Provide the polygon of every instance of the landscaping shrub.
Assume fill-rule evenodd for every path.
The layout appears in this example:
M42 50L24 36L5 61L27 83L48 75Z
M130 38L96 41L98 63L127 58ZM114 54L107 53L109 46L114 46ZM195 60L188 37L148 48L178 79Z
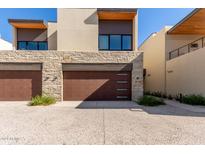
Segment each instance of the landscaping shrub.
M56 99L53 97L45 95L41 96L37 95L38 96L33 97L31 101L28 105L31 106L36 106L40 105L45 106L56 103Z
M192 94L194 95L186 95L182 97L182 102L186 104L195 105L205 105L205 97L204 97L201 95L196 95Z
M153 106L164 105L165 104L163 100L163 99L153 96L145 95L144 96L140 98L137 102L139 105L149 106Z

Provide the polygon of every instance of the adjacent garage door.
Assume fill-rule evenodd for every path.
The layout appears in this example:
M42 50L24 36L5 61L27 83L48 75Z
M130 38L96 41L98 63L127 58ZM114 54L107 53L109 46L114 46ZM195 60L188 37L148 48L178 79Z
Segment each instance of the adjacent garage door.
M0 71L0 101L24 101L31 100L32 97L37 95L41 94L42 84L42 74L40 70L25 70L28 69L33 69L31 68L37 69L32 66L26 65L25 66L21 65L20 67L18 65L14 65L10 66L11 65L6 65L2 67L2 65L0 65L1 70ZM21 68L19 69L21 70L10 70L13 69L17 69ZM9 69L9 70L5 70L5 69Z
M129 71L64 71L63 76L64 77L63 84L63 88L64 100L70 101L73 100L126 100L130 100L131 98L131 72Z

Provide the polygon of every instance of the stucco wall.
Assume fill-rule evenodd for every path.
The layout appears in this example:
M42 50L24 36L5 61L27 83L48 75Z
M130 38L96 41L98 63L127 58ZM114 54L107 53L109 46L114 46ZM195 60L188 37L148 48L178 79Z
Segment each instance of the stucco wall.
M153 34L143 43L139 49L139 50L144 52L143 65L143 66L146 70L146 74L144 82L145 90L145 91L149 91L153 92L158 91L165 93L165 35L167 31L170 27L165 27L165 28L161 30L162 31Z
M177 93L188 94L203 94L205 97L205 77L204 79L205 74L204 67L205 69L205 64L204 60L205 54L205 48L201 48L201 49L194 51L179 57L175 58L171 60L167 61L166 65L167 67L167 93L174 95L179 94Z
M98 51L98 43L99 25L98 20L97 9L63 9L59 8L57 12L58 16L58 22L57 26L58 32L57 36L58 36L57 46L59 51L84 51L82 52L91 51ZM132 22L133 39L133 50L137 51L138 41L138 15L136 15ZM122 20L121 22L116 28L116 23L112 25L115 27L115 31L117 32L120 26L125 27L130 26L130 24L122 24Z
M166 27L160 31L160 32L156 33L146 40L140 48L140 51L144 51L144 62L143 66L146 70L146 76L144 82L145 91L158 91L174 95L178 93L202 93L204 85L203 84L200 86L199 82L203 82L202 78L198 76L201 67L203 69L203 64L199 62L197 64L197 57L201 57L199 52L184 55L169 61L167 61L169 52L183 46L196 40L203 36L197 35L167 35L166 32L172 27ZM196 83L197 86L194 86L193 83ZM193 54L195 56L189 56Z
M53 22L48 22L47 38L48 42L48 50L57 50L57 23Z
M168 54L169 52L174 50L185 45L187 45L187 44L192 42L202 37L202 35L166 35L166 59L168 59Z
M138 50L138 11L134 19L133 20L133 50L136 51Z
M58 9L57 12L58 19L58 23L57 28L58 26L58 32L57 37L58 35L58 44L57 42L58 50L61 51L97 51L98 49L98 26L97 9Z
M2 51L0 54L0 62L4 62L8 63L11 62L29 62L27 63L35 62L43 64L42 73L42 89L43 93L49 94L56 97L57 100L63 100L63 80L62 63L133 63L132 80L132 99L134 100L143 95L143 72L142 63L143 59L142 53L138 52L66 52L60 51L62 52L56 51Z
M17 48L17 29L14 27L12 27L12 46L13 50L16 50Z

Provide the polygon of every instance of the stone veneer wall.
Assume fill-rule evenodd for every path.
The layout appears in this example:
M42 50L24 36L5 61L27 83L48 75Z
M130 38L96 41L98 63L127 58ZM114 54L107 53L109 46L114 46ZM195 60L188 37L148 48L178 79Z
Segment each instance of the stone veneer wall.
M59 101L63 100L63 78L62 63L133 63L132 80L132 99L135 100L139 97L143 95L143 56L141 52L76 52L54 51L0 51L0 63L4 62L29 63L43 63L42 74L42 92L54 96Z

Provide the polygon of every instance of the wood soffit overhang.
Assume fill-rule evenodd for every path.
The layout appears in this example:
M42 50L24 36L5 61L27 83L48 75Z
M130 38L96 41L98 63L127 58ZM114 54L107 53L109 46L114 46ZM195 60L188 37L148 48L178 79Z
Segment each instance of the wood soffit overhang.
M135 16L137 13L137 9L97 9L98 18L101 20L133 20Z
M42 20L34 20L18 19L9 19L8 21L13 27L18 28L26 28L41 29L47 29L47 24L44 24L46 23Z
M196 9L193 11L183 19L177 24L168 31L167 34L172 35L205 35L205 9Z

